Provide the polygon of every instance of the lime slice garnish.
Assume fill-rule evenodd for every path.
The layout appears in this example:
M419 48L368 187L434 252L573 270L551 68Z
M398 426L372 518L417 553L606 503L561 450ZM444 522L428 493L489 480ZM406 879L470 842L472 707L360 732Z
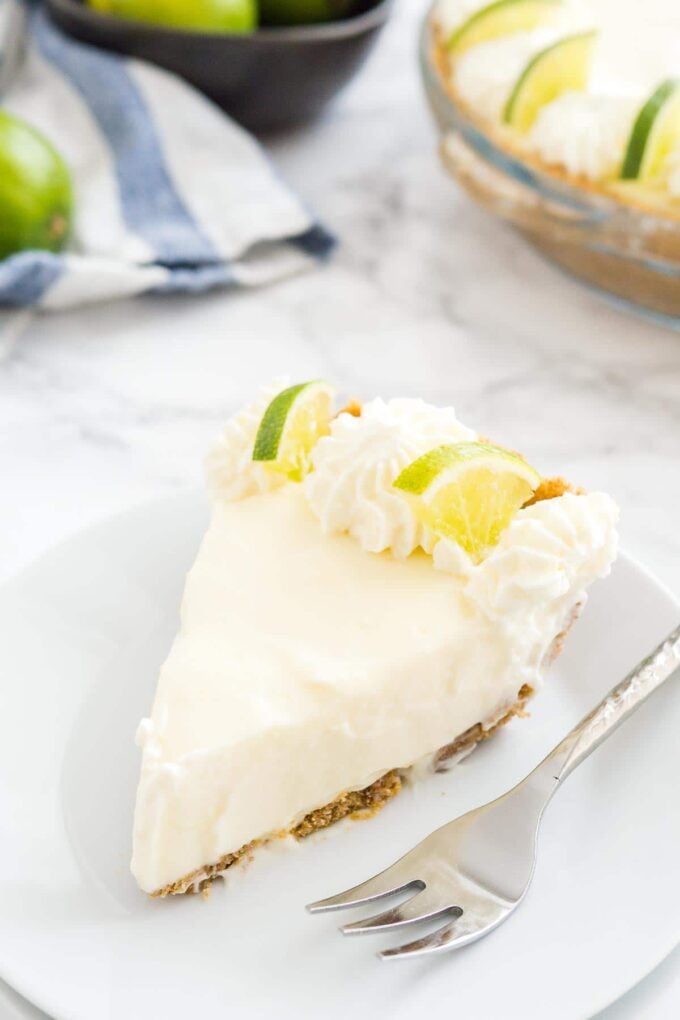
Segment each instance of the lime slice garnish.
M621 179L649 181L660 176L665 163L680 141L680 81L676 79L668 79L661 84L643 106L634 123L628 143L621 171Z
M503 36L522 31L529 31L546 22L557 14L562 4L562 0L496 0L474 13L453 32L447 41L447 48L458 56L471 47Z
M265 411L256 436L252 457L253 461L266 462L269 467L288 476L292 481L301 481L311 468L310 452L320 437L328 433L332 415L333 391L325 382L317 380L295 385L284 390L275 396Z
M526 66L508 98L503 115L504 122L522 132L529 131L541 108L554 100L567 91L582 91L587 86L593 49L597 35L594 31L565 37L535 55Z
M441 446L429 451L406 467L396 479L393 486L411 496L416 514L425 526L438 536L453 539L475 559L480 559L487 550L494 545L517 511L530 497L541 481L541 476L519 456L499 447L479 442L467 442Z

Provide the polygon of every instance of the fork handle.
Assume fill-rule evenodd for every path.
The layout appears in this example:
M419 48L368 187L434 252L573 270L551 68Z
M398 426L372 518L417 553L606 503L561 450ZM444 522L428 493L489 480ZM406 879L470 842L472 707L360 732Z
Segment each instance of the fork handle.
M680 665L680 626L677 626L651 654L644 659L618 684L603 699L557 746L538 767L537 771L551 773L558 785L597 747L635 711L643 702L669 678Z

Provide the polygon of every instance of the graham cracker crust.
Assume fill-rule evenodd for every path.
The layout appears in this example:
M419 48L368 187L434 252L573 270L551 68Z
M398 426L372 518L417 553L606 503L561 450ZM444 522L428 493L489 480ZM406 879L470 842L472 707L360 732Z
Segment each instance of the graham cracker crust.
M299 841L347 817L358 820L371 817L380 811L384 805L402 790L408 770L390 770L363 790L345 792L330 803L309 813L292 830L280 832L248 843L237 851L226 855L213 864L197 870L151 894L152 898L160 898L170 895L202 892L217 878L235 864L251 855L255 849L276 838L292 835ZM470 752L480 742L489 738L516 716L526 716L525 705L535 691L529 686L524 684L518 693L517 700L503 716L488 726L478 723L468 729L449 744L440 749L433 758L433 771L441 770L445 763L456 756Z

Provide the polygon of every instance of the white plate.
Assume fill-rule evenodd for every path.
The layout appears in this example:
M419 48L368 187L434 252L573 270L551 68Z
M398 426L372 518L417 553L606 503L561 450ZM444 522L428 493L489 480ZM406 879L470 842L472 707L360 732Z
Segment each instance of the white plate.
M680 826L677 780L680 770L680 683L668 684L571 777L544 820L536 877L524 907L494 935L453 955L383 966L371 952L387 938L341 939L336 915L310 917L303 904L355 883L383 867L438 825L500 792L527 772L587 709L678 621L678 605L655 581L624 557L595 591L527 721L516 721L452 772L408 790L369 823L338 826L299 845L280 844L215 888L208 902L196 896L151 902L137 890L128 872L132 808L139 754L132 741L137 720L149 710L159 665L173 636L183 580L205 523L204 503L193 495L142 507L81 534L54 550L0 592L2 687L0 713L0 976L57 1020L167 1020L319 1016L390 1016L392 1020L454 1012L459 1017L569 1020L591 1016L649 972L679 940L680 896L677 867Z

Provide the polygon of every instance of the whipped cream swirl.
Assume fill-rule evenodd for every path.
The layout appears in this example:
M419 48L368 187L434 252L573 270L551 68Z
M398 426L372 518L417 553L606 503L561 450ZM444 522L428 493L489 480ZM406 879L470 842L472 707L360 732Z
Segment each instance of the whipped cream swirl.
M256 436L264 413L273 398L290 384L286 378L280 378L261 389L255 401L248 405L227 421L221 436L207 456L205 466L208 487L214 499L235 500L271 490L284 484L287 480L284 474L270 470L263 463L253 462L252 455Z
M618 174L631 128L638 109L637 101L627 96L592 95L587 93L567 92L541 109L529 135L529 143L545 162L563 166L571 174L597 180L614 177Z
M431 551L434 539L418 522L408 500L393 488L393 482L402 469L418 457L438 445L465 441L475 438L475 434L459 422L452 407L438 408L418 399L376 399L364 405L360 418L344 413L332 422L330 435L320 439L312 454L314 470L304 482L308 501L326 534L347 532L354 536L365 551L377 553L389 549L398 557L405 557L419 547Z
M472 47L454 60L452 66L455 87L460 96L477 114L492 121L500 121L505 106L513 87L531 58L557 39L557 31L554 27L542 26L527 32L523 32L497 38Z
M519 511L486 558L476 566L455 543L444 539L435 546L433 555L435 567L466 578L466 594L491 618L507 621L518 614L526 621L526 612L563 601L571 607L591 582L607 573L616 553L618 508L610 497L602 493L579 495L567 493L560 497L542 501Z

